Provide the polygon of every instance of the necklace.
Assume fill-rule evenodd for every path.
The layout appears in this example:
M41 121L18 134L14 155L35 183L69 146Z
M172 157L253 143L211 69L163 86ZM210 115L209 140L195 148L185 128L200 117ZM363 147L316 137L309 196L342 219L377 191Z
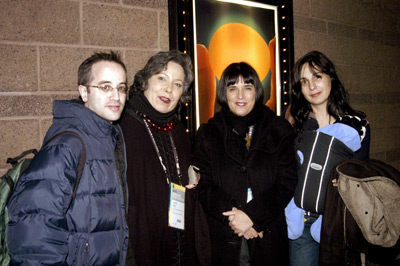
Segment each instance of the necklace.
M249 126L249 131L250 132L246 133L245 141L246 139L246 146L248 150L251 144L251 140L253 135L254 128L254 125L250 125L252 126Z
M149 123L145 123L145 125L151 139L156 152L166 177L166 181L169 186L170 182L167 168L163 161L160 151L157 145L152 132L151 131L149 125ZM173 151L176 168L177 172L177 176L179 184L182 185L181 178L182 180L182 173L181 175L179 160L175 144L174 143L171 131L165 131L168 133ZM144 122L146 122L146 118L143 118Z
M150 125L158 131L164 132L168 132L172 131L175 125L175 123L172 119L170 122L168 122L166 126L160 126L156 124L148 117L144 114L143 113L139 113L139 114L143 119L146 123Z

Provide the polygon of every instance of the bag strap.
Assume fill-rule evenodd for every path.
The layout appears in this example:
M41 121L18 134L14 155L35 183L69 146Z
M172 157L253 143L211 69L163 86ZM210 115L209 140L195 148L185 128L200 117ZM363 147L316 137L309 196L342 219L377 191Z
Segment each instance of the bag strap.
M7 163L10 163L13 167L17 162L18 164L18 161L27 155L31 153L34 153L32 154L36 155L38 151L36 150L38 149L29 149L31 150L27 150L23 152L18 156L13 158L7 158Z
M68 135L73 135L79 139L81 141L82 145L82 151L78 165L78 173L76 182L71 199L65 211L65 213L67 212L70 207L76 196L77 191L83 172L86 160L86 151L84 142L80 136L76 132L70 131L64 131L55 135L46 142L43 146L45 146L52 141L60 136L70 134Z

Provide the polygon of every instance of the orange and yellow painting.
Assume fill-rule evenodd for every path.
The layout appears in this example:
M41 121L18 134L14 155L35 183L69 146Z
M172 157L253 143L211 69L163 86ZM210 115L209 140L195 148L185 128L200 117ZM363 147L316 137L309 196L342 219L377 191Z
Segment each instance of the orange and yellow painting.
M276 13L272 6L264 5L251 6L248 1L221 1L202 0L194 1L195 13L195 44L196 52L195 56L196 66L196 86L198 125L207 122L219 109L215 102L217 84L225 68L231 63L244 61L250 64L257 72L264 88L264 102L271 110L276 111L277 76L276 65L276 18ZM246 3L245 6L239 2Z

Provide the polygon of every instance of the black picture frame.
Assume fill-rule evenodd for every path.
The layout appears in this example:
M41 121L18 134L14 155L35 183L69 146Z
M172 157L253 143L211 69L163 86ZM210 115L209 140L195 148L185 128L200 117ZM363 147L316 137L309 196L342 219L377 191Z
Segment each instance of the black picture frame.
M276 17L275 21L277 32L276 44L277 54L276 59L278 62L276 72L277 75L276 84L280 89L277 93L277 103L276 112L279 116L289 103L289 95L290 71L294 64L293 24L293 5L292 0L273 0L247 1L223 0L222 2L240 2L237 4L245 4L252 3L271 6L274 9ZM196 24L193 19L198 11L194 7L200 1L205 1L212 2L209 0L169 0L168 4L169 18L169 40L170 49L177 49L190 55L193 61L196 72L195 44ZM196 90L196 80L194 80L191 91L192 95L192 101L188 103L182 108L181 115L181 119L186 126L188 132L193 140L197 129L199 125ZM214 2L220 2L222 1L214 0Z

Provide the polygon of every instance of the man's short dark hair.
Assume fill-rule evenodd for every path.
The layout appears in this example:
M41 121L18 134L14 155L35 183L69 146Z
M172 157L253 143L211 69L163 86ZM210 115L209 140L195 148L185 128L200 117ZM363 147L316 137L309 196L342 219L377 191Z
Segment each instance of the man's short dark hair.
M78 85L87 85L90 81L92 75L91 74L92 66L96 63L102 61L107 61L114 62L122 66L126 74L127 70L125 65L122 61L119 54L115 52L111 51L108 53L96 53L91 56L84 61L79 67L78 72Z

